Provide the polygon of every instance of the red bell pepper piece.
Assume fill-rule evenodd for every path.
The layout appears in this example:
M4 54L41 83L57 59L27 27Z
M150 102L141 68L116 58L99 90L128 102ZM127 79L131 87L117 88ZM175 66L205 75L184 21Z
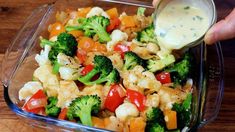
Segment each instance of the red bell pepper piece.
M115 112L116 108L121 104L123 103L125 96L125 94L122 88L122 87L117 84L114 84L113 86L112 84L109 92L106 98L104 106L105 106L105 108L112 112Z
M162 72L156 75L156 79L162 83L162 84L171 83L171 77L169 72Z
M127 97L130 102L136 105L139 111L143 111L145 109L145 105L146 97L141 93L137 91L129 89L126 90L127 94Z
M81 70L81 75L83 75L83 76L87 74L88 73L93 70L94 66L92 65L86 65L82 71Z
M122 58L124 58L124 56L125 52L130 51L130 47L126 45L123 45L119 43L114 46L114 51L116 51L120 52Z
M36 114L43 113L44 113L45 107L47 104L47 97L41 89L37 91L24 105L22 109L28 112L31 112Z
M118 19L120 18L114 18L110 20L110 24L106 27L106 31L109 32L110 32L118 27L121 23L122 22Z

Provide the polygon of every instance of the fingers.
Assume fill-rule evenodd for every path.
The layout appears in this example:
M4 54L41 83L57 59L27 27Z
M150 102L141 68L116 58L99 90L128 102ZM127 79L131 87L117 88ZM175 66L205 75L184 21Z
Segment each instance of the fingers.
M153 0L153 1L152 3L155 8L156 4L157 6L160 1L161 0L159 0Z
M218 41L223 40L234 38L235 38L235 7L232 12L223 20L222 20L217 23L210 29L209 30L206 34L204 39L205 43L210 44L212 44Z

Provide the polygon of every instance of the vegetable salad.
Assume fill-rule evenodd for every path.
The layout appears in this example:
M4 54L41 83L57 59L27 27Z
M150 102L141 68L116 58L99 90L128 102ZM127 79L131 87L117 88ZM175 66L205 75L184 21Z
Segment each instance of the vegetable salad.
M192 67L192 57L190 53L186 53L183 55L174 54L167 52L159 47L158 42L154 35L153 18L145 15L145 8L139 8L136 14L119 13L116 8L112 8L106 11L99 7L89 7L85 8L79 8L77 11L69 10L56 13L56 21L48 27L49 36L45 38L40 37L41 52L36 55L35 59L39 66L34 72L32 81L27 82L19 91L19 99L25 101L25 103L22 108L24 111L79 123L90 126L116 131L134 132L139 131L161 132L174 130L178 131L184 129L190 122L191 114L192 88L193 82L190 78Z

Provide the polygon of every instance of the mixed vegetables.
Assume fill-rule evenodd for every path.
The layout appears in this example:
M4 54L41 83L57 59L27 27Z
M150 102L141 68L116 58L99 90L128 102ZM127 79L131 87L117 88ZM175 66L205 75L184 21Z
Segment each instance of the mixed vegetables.
M139 8L136 15L128 15L124 12L120 15L115 7L106 11L99 7L87 8L80 8L76 11L57 12L56 17L56 22L52 24L48 27L49 35L48 39L41 37L40 44L43 49L35 58L39 66L34 72L32 81L27 82L19 91L19 99L26 101L22 109L28 112L80 123L84 125L97 127L115 131L128 131L132 132L139 131L159 132L166 131L180 131L189 125L191 116L192 86L194 82L190 78L192 70L192 57L189 52L181 56L167 52L160 47L154 33L152 16L145 16L145 8Z

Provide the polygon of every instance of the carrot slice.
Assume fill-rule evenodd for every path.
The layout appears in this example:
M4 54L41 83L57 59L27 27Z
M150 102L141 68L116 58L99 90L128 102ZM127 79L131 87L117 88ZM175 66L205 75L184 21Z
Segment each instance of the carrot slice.
M88 14L91 9L91 7L86 7L88 8L79 8L78 10L78 14L76 14L80 17L84 17L85 18L87 14Z
M92 122L94 127L103 128L105 128L104 124L104 120L97 117L92 116Z
M83 36L83 32L78 30L74 30L69 32L68 33L73 35L76 39L77 38L81 36Z
M67 113L68 108L67 110L67 108L63 108L60 113L58 117L58 119L64 120L68 117L66 115Z
M50 25L48 30L50 34L49 37L50 38L55 37L53 36L58 36L60 33L65 32L65 28L62 23L58 22L53 23L55 24Z

